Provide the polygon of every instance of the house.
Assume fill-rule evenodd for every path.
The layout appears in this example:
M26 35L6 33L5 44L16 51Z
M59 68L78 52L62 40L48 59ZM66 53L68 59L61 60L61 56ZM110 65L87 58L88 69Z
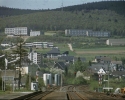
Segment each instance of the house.
M114 76L112 77L117 77L117 78L121 77L125 77L125 71L113 71L113 73L112 71L110 75Z
M95 56L95 58L94 62L101 63L110 63L111 62L111 58L110 58L106 56Z
M74 63L74 56L62 56L57 58L59 59L57 60L62 60L66 62L67 63Z
M125 39L108 39L107 41L106 39L106 44L111 46L118 45L125 45Z
M47 53L47 58L54 58L58 59L58 58L60 55L60 50L57 48L53 48L48 52Z
M112 72L115 71L121 71L125 69L122 64L122 61L111 61L110 66L111 66L111 70Z
M92 64L91 67L90 65L88 69L93 73L96 73L96 75L101 68L106 72L107 72L111 69L110 68L109 64L106 64L99 63L95 64Z

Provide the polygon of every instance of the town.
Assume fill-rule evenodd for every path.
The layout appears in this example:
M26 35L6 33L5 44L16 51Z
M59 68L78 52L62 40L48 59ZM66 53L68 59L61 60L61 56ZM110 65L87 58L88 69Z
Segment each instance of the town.
M21 24L15 25L9 24L11 16L8 19L8 25L3 26L1 25L0 32L1 36L0 41L1 44L0 49L0 72L1 92L0 99L12 99L10 100L25 99L29 100L32 99L43 99L48 100L52 99L57 100L63 99L66 100L97 99L101 99L105 98L111 100L118 100L116 99L124 100L125 96L125 48L125 42L124 31L125 30L121 31L124 26L119 26L118 29L106 27L109 25L102 27L100 23L90 28L89 26L81 27L84 24L72 24L72 26L68 26L69 24L68 22L66 25L60 26L52 23L48 26L41 27L38 21L35 21L38 23L30 24ZM81 15L85 17L88 16L88 21L94 19L95 15L92 9L90 14L89 10L83 11L82 9L81 14L79 11L72 12L79 18L80 18ZM115 20L111 23L115 23L118 27L120 20L112 19L110 18L106 21L109 23L113 20ZM67 8L61 8L61 14L63 13L68 15L67 12L63 11ZM105 15L108 16L107 10L104 10ZM110 3L118 2L125 2L123 1L113 1ZM102 19L98 17L96 23ZM100 13L96 8L95 12L99 14ZM50 12L48 11L38 12L39 13ZM110 2L109 0L101 3ZM114 12L110 12L109 14L114 14ZM18 17L22 18L21 15L18 15ZM123 15L121 19L124 19ZM58 20L59 15L56 19ZM79 17L78 16L79 12L80 13ZM5 18L1 18L1 20ZM89 23L85 23L88 25ZM59 12L55 11L57 13Z

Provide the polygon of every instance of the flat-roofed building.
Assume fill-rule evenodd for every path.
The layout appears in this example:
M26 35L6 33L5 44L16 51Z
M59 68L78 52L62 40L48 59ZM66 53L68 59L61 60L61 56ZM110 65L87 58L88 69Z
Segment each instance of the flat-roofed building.
M65 36L86 36L87 30L83 30L75 29L66 29L65 32Z
M19 35L17 36L21 35L25 36L28 35L28 31L27 27L16 27L14 28L5 28L5 34L8 35Z
M89 30L85 30L79 29L81 30L77 29L66 29L65 32L65 36L83 36L96 37L109 37L110 36L110 32L102 31L95 31Z
M29 53L28 56L28 57L30 60L31 61L35 64L41 64L41 53L35 52L37 51L33 51Z
M110 46L117 45L125 45L125 39L108 39L106 42L107 45L112 45Z
M32 29L30 32L30 36L39 36L40 35L40 31L32 31Z

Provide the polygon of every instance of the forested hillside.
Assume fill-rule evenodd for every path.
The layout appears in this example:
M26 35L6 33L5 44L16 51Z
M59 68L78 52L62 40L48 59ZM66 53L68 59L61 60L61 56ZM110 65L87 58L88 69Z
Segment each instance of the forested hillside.
M123 8L125 8L125 2L123 1L118 1L114 2L108 1L99 2L91 3L86 4L62 8L65 10L61 11L60 9L45 11L37 11L34 13L26 14L26 13L19 15L16 14L12 16L6 17L1 17L0 20L0 31L4 31L4 28L7 27L29 27L30 29L37 30L51 31L54 30L63 30L71 28L76 29L89 29L97 31L109 31L113 34L116 35L120 35L124 36L125 34L125 16L124 14L125 12ZM114 6L117 5L116 7ZM111 5L112 3L112 7Z

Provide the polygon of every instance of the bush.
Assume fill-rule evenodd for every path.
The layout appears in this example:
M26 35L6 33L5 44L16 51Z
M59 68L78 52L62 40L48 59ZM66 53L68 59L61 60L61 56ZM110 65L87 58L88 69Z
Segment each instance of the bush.
M81 76L79 77L74 79L73 82L74 85L82 85L80 84L84 85L82 84L86 85L87 83L87 81Z

